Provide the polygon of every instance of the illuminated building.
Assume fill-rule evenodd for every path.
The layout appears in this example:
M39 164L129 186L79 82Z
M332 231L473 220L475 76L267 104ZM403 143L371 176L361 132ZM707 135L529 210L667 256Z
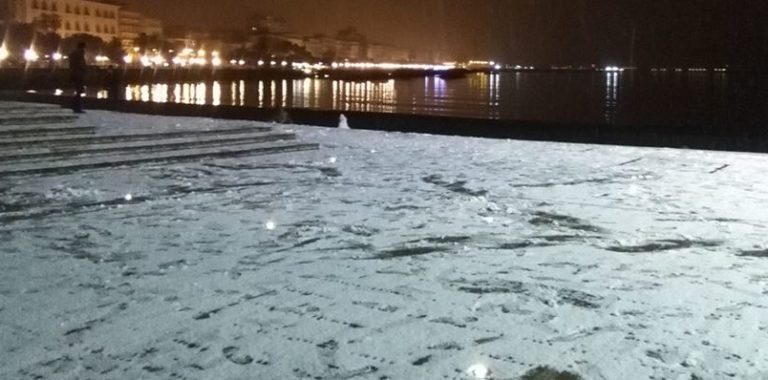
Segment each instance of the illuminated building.
M141 13L125 9L121 9L119 12L119 23L120 37L123 47L129 49L134 46L136 39L138 39L141 33L142 14Z
M163 37L163 24L161 20L145 17L142 13L126 9L120 9L119 14L119 23L120 39L124 48L129 49L135 46L135 42L141 35Z
M120 6L105 2L86 0L0 0L5 3L4 8L7 20L12 23L45 24L55 32L65 38L77 34L89 34L100 38L106 42L119 37L119 12Z

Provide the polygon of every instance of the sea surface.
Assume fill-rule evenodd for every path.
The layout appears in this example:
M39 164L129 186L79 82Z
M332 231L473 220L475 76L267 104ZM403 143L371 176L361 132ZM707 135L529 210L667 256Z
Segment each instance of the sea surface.
M494 74L478 73L457 79L444 79L436 77L382 81L346 81L321 78L132 84L125 87L125 99L149 102L320 109L327 110L420 114L491 119L622 125L630 125L758 127L768 124L768 92L759 79L718 72L625 72L619 73L581 72L507 72ZM109 96L106 89L93 88L89 95L103 98Z

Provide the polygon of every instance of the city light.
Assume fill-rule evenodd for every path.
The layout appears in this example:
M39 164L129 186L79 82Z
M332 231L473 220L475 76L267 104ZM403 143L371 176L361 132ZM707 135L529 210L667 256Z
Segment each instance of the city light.
M63 55L61 53L57 52L55 52L54 54L53 52L52 59L55 61L59 61L63 59Z
M158 54L159 55L156 55L151 58L151 62L156 65L164 65L166 62L165 58Z
M143 67L148 67L152 66L152 62L150 58L146 55L144 55L140 57L140 61Z
M6 60L9 56L9 52L4 44L3 46L0 46L0 61L2 61Z
M33 49L31 48L24 51L24 59L29 62L36 62L39 58L39 54Z
M98 63L106 63L110 61L111 60L107 57L103 55L98 55L95 57L95 61Z
M372 69L395 70L399 69L418 70L426 70L443 71L456 68L456 65L452 63L446 64L414 64L386 63L358 62L345 62L343 65L344 68L363 69ZM332 63L332 68L337 68L343 66L336 63L335 67Z
M218 51L214 51L211 53L212 59L211 57L211 62L212 66L217 67L222 65L222 60Z
M131 64L133 61L133 57L130 55L125 55L123 58L123 62L126 64Z

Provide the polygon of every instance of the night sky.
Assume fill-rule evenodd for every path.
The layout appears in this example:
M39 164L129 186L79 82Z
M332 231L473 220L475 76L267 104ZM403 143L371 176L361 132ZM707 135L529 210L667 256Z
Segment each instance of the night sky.
M372 40L424 51L430 50L441 51L449 58L492 58L511 63L548 65L623 64L635 63L639 65L689 65L746 64L765 67L768 59L768 1L758 0L405 0L185 0L182 8L178 2L150 0L124 0L139 10L164 19L168 25L181 24L212 28L238 29L245 26L247 17L254 13L271 14L285 18L293 31L306 34L321 33L332 34L347 26L355 26Z

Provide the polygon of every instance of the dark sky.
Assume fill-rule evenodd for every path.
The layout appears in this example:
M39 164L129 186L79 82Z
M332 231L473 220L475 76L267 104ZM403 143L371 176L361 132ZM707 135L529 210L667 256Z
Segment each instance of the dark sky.
M242 28L252 13L271 14L284 17L296 32L310 34L318 32L332 34L347 26L355 26L372 40L394 44L418 50L441 50L457 58L494 58L511 63L532 64L626 64L633 60L638 64L684 64L689 65L746 62L763 65L768 54L768 0L214 0L124 0L141 10L164 19L169 24L197 25L206 28Z

